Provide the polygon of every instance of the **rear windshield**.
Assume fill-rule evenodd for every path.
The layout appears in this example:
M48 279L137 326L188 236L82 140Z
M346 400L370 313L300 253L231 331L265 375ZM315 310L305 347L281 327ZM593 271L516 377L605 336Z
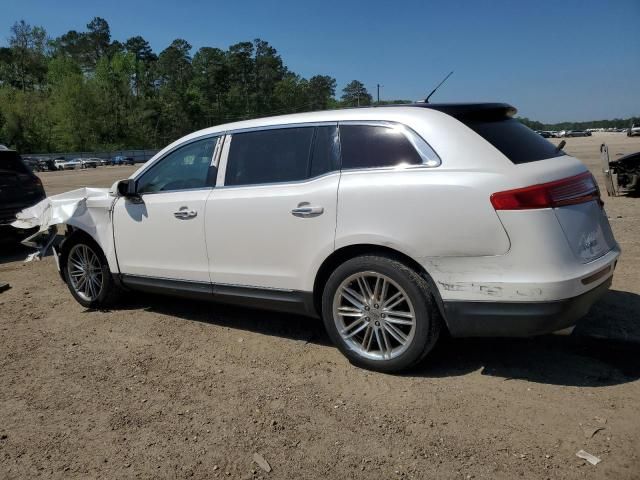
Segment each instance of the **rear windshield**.
M17 153L13 151L0 151L0 170L16 172L21 173L29 173L30 171L22 161Z
M494 146L515 164L525 163L557 157L566 154L562 150L558 150L556 146L515 119L501 119L497 120L461 120L468 126Z

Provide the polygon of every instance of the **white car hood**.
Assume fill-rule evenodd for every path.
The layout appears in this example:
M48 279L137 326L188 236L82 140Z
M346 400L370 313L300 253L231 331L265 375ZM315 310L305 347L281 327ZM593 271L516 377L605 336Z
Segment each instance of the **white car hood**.
M51 226L68 223L76 214L79 208L83 210L87 208L102 208L109 209L115 199L106 188L95 188L86 187L48 197L36 204L23 210L16 215L17 220L10 224L16 228L25 229L39 227L39 231L45 231Z

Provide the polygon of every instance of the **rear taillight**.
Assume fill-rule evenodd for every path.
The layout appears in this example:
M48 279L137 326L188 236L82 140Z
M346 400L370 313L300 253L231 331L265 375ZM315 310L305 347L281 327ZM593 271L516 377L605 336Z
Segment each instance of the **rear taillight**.
M514 210L552 208L588 202L594 200L600 201L600 194L595 180L589 171L582 174L551 182L495 193L490 198L493 207L497 210Z

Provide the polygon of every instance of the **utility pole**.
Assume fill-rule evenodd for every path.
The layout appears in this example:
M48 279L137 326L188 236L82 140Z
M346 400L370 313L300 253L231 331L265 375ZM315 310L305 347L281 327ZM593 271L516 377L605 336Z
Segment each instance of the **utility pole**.
M380 89L382 85L378 84L377 85L377 103L379 106L380 102Z

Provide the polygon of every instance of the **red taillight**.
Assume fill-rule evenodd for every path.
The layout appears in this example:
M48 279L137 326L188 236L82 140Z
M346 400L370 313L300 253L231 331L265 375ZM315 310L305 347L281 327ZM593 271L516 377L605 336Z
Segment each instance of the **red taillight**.
M591 173L586 172L582 174L551 182L495 193L490 197L491 203L496 210L515 210L549 208L588 202L594 200L600 201L599 189Z

